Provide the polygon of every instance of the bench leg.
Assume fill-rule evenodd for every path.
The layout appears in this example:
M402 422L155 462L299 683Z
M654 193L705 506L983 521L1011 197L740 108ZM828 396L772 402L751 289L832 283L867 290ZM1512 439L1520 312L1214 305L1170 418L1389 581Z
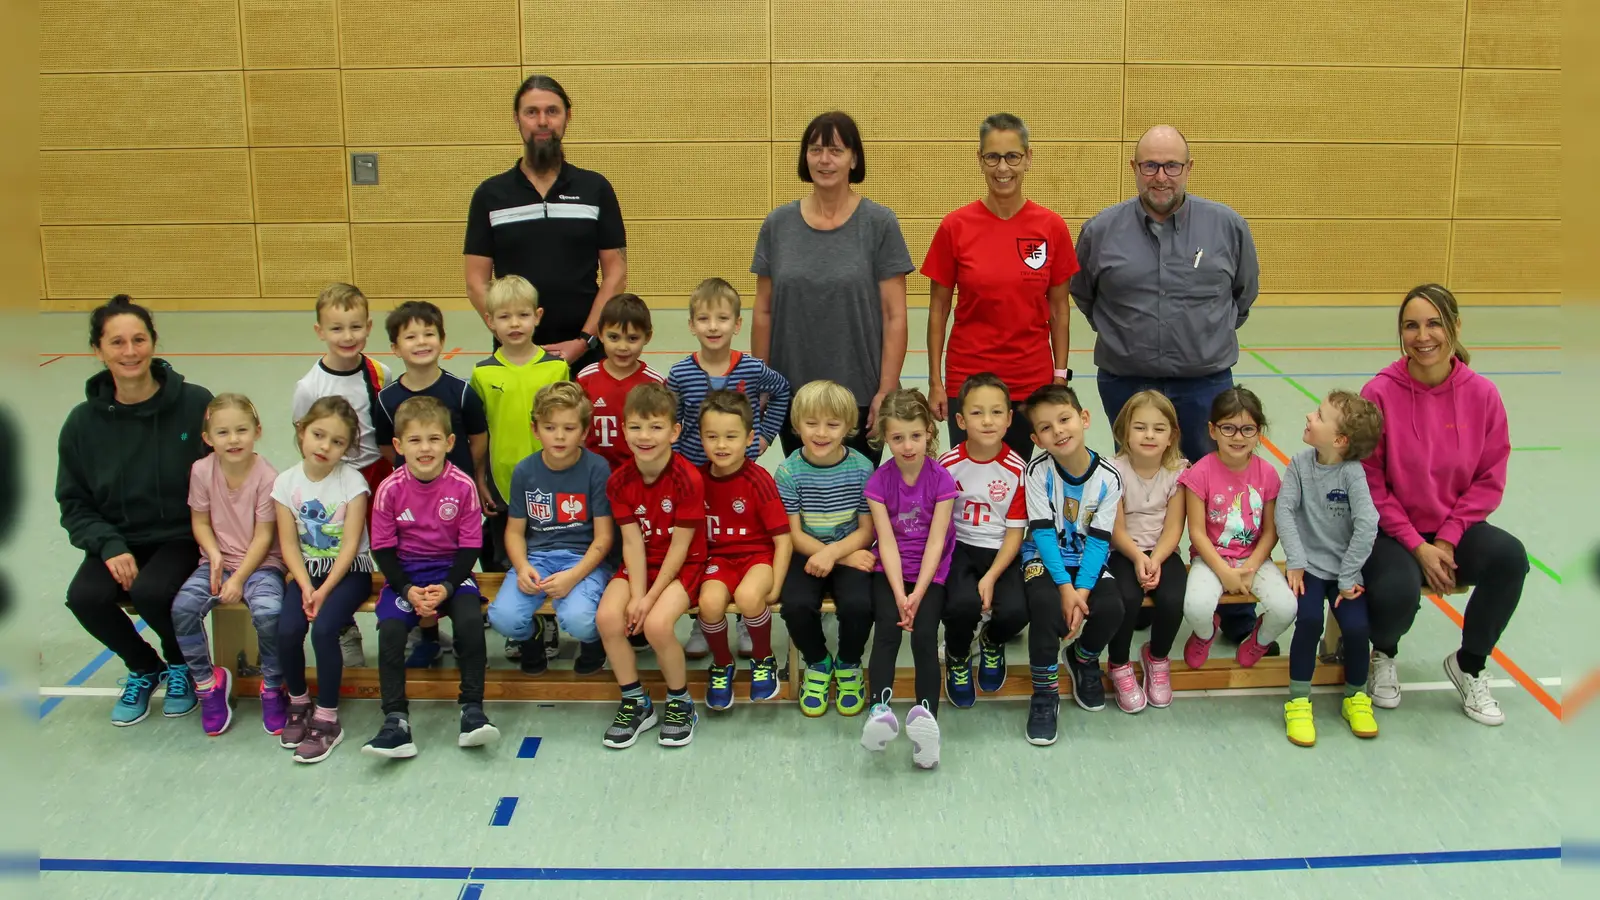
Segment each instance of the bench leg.
M216 607L211 616L212 645L212 656L214 664L227 668L237 677L258 674L259 658L258 643L248 608L242 604ZM245 661L245 667L249 671L241 671L240 661L241 655Z

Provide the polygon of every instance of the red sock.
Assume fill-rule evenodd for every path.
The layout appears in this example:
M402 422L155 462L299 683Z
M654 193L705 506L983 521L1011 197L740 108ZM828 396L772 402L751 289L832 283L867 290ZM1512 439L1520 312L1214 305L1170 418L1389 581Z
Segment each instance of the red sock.
M714 624L701 620L701 628L710 650L715 666L726 666L733 663L733 654L729 644L727 634L728 626L726 617Z
M758 617L746 617L744 623L751 637L752 649L752 657L758 660L764 659L772 656L771 639L771 618L770 609L764 609Z

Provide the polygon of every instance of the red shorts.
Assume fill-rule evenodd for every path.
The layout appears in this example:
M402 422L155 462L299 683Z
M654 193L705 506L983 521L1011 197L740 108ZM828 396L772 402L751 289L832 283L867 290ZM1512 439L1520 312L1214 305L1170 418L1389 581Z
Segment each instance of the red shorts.
M754 553L733 557L723 557L713 556L707 562L702 583L714 581L723 584L731 595L738 587L752 568L758 565L773 566L773 555L769 553Z
M676 579L689 595L691 607L695 606L706 566L705 562L685 562L680 569ZM646 581L647 590L655 581L659 574L658 567L647 566ZM623 564L611 580L627 582L629 578L627 567Z

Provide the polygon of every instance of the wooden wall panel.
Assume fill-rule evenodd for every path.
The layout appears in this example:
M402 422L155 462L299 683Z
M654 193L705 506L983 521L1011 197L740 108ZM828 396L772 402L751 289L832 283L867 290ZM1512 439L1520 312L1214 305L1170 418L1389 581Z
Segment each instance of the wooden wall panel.
M830 65L777 64L772 67L774 149L789 145L795 154L805 126L816 114L832 109L844 109L857 120L866 141L954 141L975 147L979 125L989 114L1004 111L1023 117L1035 141L1117 141L1121 125L1122 66L1114 65L1037 65L1004 67L967 65L888 64Z
M1347 0L1337 3L1292 3L1255 0L1126 0L1130 35L1170 27L1177 33L1172 40L1129 40L1128 62L1373 66L1459 66L1461 62L1465 0Z
M522 0L524 63L532 67L626 62L649 63L674 62L764 62L769 58L768 0L658 0L646 4L630 0Z
M566 138L573 141L744 141L768 139L769 100L768 65L731 65L670 66L607 65L527 68L525 74L544 73L560 81L577 106ZM509 110L512 92L508 92L503 102Z
M439 296L465 296L463 252L464 223L397 223L393 224L353 224L350 229L354 281L368 296L389 298Z
M1460 149L1458 181L1455 214L1462 218L1485 219L1495 218L1556 219L1561 217L1562 187L1562 151L1560 147L1463 145Z
M769 162L772 147L766 142L730 143L569 144L567 156L577 165L601 172L612 182L627 222L657 219L689 220L694 219L763 218L770 209L772 174Z
M237 0L47 0L39 5L39 63L41 72L98 72L219 69L240 67L240 50Z
M1467 21L1466 65L1478 67L1533 68L1559 68L1561 57L1563 12L1561 0L1471 0Z
M252 221L248 152L242 149L111 151L52 151L39 154L39 200L42 225L90 224L247 223Z
M391 67L502 66L519 64L518 0L339 0L341 64L346 67Z
M245 144L243 89L239 71L124 74L45 75L39 79L39 149L136 149L241 146Z
M1452 261L1449 285L1459 291L1552 292L1561 290L1562 243L1560 222L1528 222L1456 220L1452 243Z
M343 72L343 101L348 144L369 146L486 144L519 140L512 105L522 75L517 67L461 69L350 70Z
M248 98L250 142L252 146L322 146L343 144L343 130L340 107L340 73L336 70L301 70L297 71L251 71L245 75Z
M1227 204L1248 218L1449 218L1451 207L1451 177L1456 149L1449 145L1355 144L1193 144L1191 152L1196 161L1187 186L1195 194ZM1131 169L1124 168L1125 196L1132 196L1136 189ZM1132 158L1134 144L1127 145L1127 158Z
M299 296L313 298L330 283L351 281L351 261L348 226L341 224L260 225L257 229L263 297Z
M53 298L106 298L120 292L148 298L260 297L253 227L249 225L187 225L183 226L80 226L46 227L41 229L46 269Z
M1561 73L1552 71L1467 69L1463 91L1460 141L1465 143L1545 144L1558 145L1561 141Z
M1262 271L1261 291L1324 293L1405 291L1421 282L1440 281L1447 276L1446 253L1450 223L1446 221L1346 220L1300 220L1264 220L1251 223Z
M520 148L515 145L485 147L397 147L377 150L379 161L379 185L350 185L351 220L355 222L393 222L414 221L459 222L463 230L472 193L485 178L510 168L519 158ZM365 152L373 148L352 148L352 152Z
M772 44L774 61L931 61L1122 62L1124 24L1122 0L1094 0L990 6L975 5L965 0L877 0L868 4L855 0L773 0ZM947 89L948 83L929 82L935 93ZM1029 90L1018 83L1008 95L1021 95Z
M243 34L244 64L246 68L334 68L339 66L337 0L238 0Z
M747 304L753 302L755 279L749 271L760 220L676 221L658 221L642 223L629 228L629 289L637 293L681 297L684 307L693 288L706 277L718 276L728 280L746 299Z
M342 148L314 148L255 149L251 151L257 221L267 223L300 222L347 222L349 217L346 192L347 158Z

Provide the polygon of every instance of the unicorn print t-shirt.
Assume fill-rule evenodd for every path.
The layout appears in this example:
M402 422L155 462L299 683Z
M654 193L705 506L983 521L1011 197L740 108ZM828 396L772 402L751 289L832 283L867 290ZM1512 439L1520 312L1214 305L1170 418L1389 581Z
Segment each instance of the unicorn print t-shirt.
M327 575L341 549L349 501L370 491L360 471L340 460L321 481L313 481L306 475L303 465L294 465L278 475L273 486L272 499L288 508L296 520L300 549L308 574L316 578ZM351 566L351 571L366 572L376 571L369 553L369 538L363 527L357 554Z
M1177 482L1201 498L1205 506L1207 536L1221 557L1231 561L1243 560L1252 553L1260 537L1266 503L1277 499L1281 483L1280 476L1270 464L1258 456L1252 456L1243 472L1232 472L1215 453L1211 453L1181 474ZM1199 555L1191 548L1191 560Z

